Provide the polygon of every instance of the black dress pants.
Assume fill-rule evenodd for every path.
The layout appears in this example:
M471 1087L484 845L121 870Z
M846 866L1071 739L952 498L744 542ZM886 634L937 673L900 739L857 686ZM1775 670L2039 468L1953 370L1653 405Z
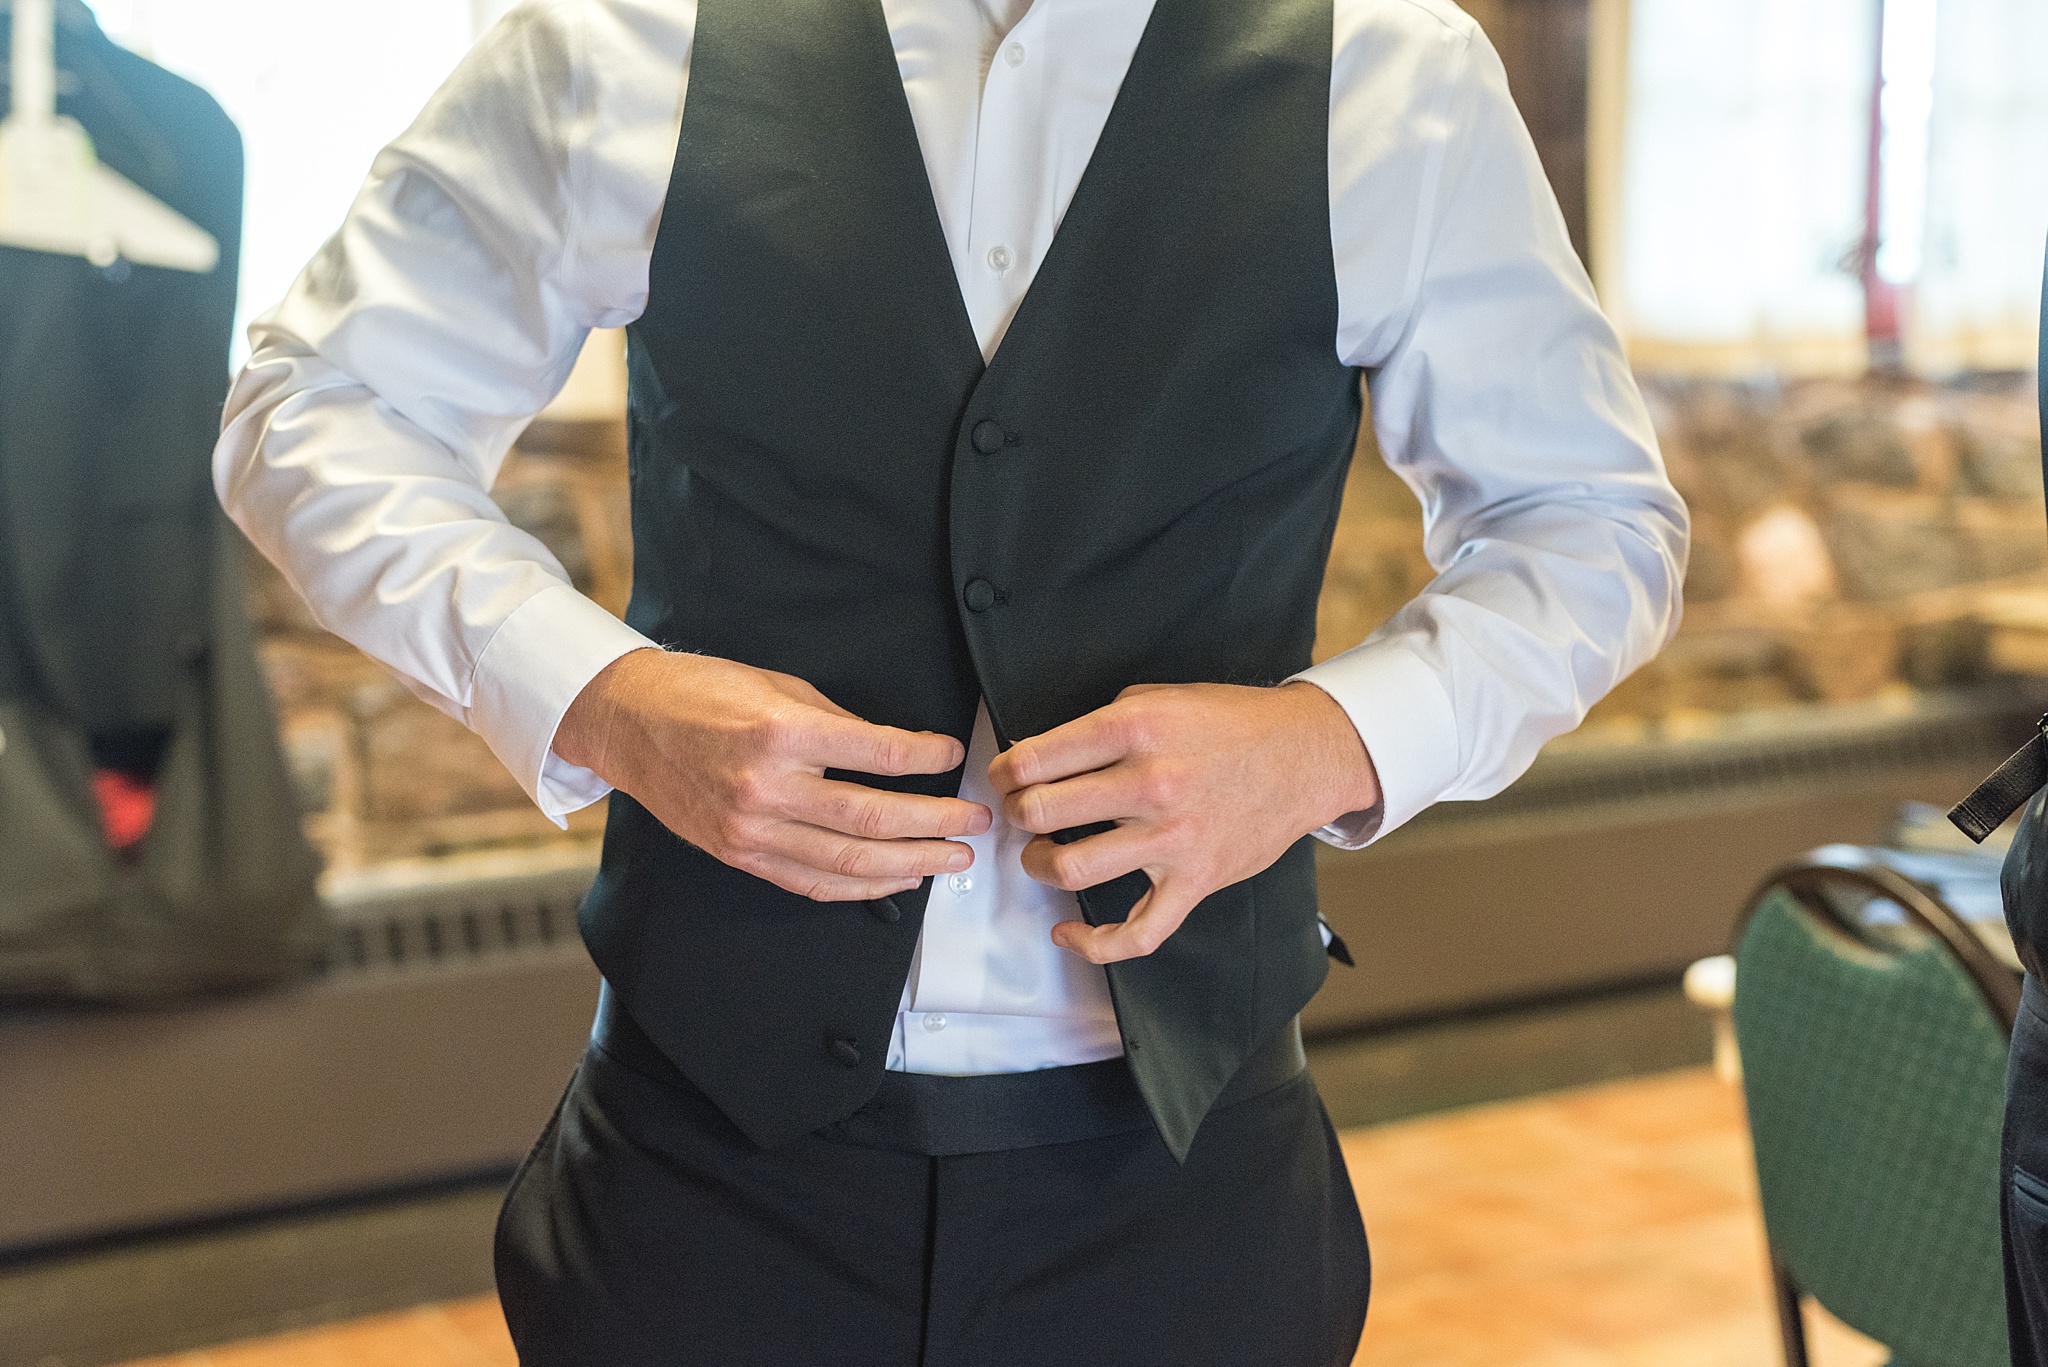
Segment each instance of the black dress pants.
M2009 1061L2001 1181L2011 1358L2016 1367L2048 1367L2048 992L2029 974L2013 1034Z
M751 1143L673 1068L630 1067L595 1043L513 1185L500 1220L496 1250L499 1290L523 1367L1249 1367L1348 1367L1362 1331L1370 1276L1364 1233L1337 1142L1307 1074L1210 1115L1183 1165L1150 1129L1073 1142L937 1158L814 1135L766 1152Z

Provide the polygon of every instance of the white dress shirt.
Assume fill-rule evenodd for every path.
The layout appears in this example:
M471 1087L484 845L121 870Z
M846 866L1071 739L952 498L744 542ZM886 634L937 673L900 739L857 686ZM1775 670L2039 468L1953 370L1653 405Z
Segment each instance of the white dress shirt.
M420 695L476 730L555 819L606 793L604 782L550 752L558 721L586 682L624 652L653 644L578 594L544 546L507 523L487 492L512 441L565 381L589 328L622 326L640 315L687 89L695 0L529 0L485 36L410 130L380 156L348 218L279 305L252 328L253 356L230 396L215 474L224 505L330 628L388 665ZM1687 523L1616 338L1599 311L1491 48L1472 21L1445 0L1336 0L1329 159L1340 361L1368 372L1381 450L1421 501L1436 581L1368 640L1303 674L1343 706L1376 763L1383 802L1318 833L1345 848L1368 844L1438 800L1491 796L1669 637L1678 615ZM963 300L986 356L992 355L1058 228L1150 15L1152 0L881 0ZM968 873L936 881L887 1060L891 1069L938 1073L1003 1072L1092 1061L1121 1051L1103 972L1050 945L1049 927L1079 914L1073 899L1024 876L1017 856L1028 837L1002 821L985 776L995 745L984 713L977 721L961 795L998 811Z

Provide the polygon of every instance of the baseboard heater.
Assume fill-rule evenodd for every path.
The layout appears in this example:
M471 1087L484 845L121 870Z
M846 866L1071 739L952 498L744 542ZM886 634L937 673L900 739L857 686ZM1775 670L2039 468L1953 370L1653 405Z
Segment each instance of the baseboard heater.
M58 1012L0 1015L0 1250L10 1251L511 1170L542 1126L582 1051L599 983L576 934L575 910L594 873L587 851L451 862L420 877L404 872L342 882L326 969L311 980L283 991L182 1007L136 1012Z

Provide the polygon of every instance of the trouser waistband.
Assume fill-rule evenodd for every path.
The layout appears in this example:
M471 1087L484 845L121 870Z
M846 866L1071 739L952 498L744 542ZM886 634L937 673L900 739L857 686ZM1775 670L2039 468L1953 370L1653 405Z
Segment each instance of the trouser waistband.
M862 1146L935 1156L952 1156L1075 1142L1151 1128L1153 1122L1125 1058L1026 1072L961 1077L887 1072L874 1098L853 1115L819 1132L822 1137ZM673 1086L696 1089L633 1020L608 986L601 996L592 1042L622 1065ZM1216 1110L1259 1096L1298 1078L1307 1067L1297 1017L1248 1058L1214 1105Z

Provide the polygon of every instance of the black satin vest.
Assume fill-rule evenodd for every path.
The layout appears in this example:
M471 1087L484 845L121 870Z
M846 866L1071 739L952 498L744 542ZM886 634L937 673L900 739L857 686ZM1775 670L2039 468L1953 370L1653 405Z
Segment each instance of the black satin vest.
M652 259L650 304L630 333L635 586L628 620L659 643L795 674L868 721L967 737L981 697L1006 743L1066 723L1140 682L1276 683L1309 664L1318 593L1361 411L1356 374L1338 362L1327 168L1331 0L1159 0L1088 169L994 360L985 366L962 302L878 0L702 0L674 175ZM846 1117L874 1095L930 886L877 904L815 904L715 861L617 795L583 931L596 963L659 1048L757 1142L770 1145ZM1298 1014L1326 972L1306 840L1264 873L1210 897L1158 953L1108 970L1130 1063L1165 1142L1180 1155L1245 1057ZM1091 922L1121 920L1147 886L1139 873L1082 894ZM959 775L860 782L936 794L957 793Z

